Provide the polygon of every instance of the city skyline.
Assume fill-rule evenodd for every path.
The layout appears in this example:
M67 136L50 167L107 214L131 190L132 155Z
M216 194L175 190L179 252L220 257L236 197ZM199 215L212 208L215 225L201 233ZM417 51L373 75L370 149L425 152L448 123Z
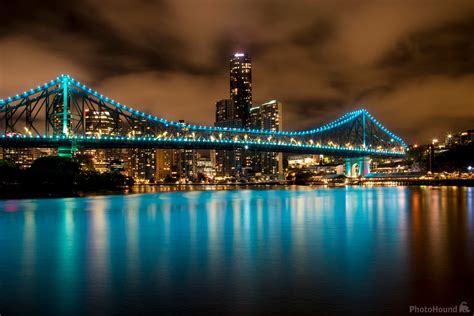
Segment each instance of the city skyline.
M470 129L474 117L473 92L472 47L471 43L473 7L470 1L459 1L456 6L434 2L419 4L357 2L358 6L353 2L318 3L302 2L285 6L276 1L272 6L265 2L232 4L224 2L213 3L212 10L196 9L198 14L187 16L171 2L138 4L136 10L126 1L105 11L106 2L94 3L85 1L78 7L54 3L58 14L54 16L47 15L42 9L26 3L19 7L8 3L4 11L14 18L7 18L0 40L2 73L9 74L0 78L0 95L7 96L62 73L68 73L79 80L90 83L100 91L140 110L175 120L184 119L191 122L209 125L213 123L215 100L226 98L226 57L236 52L248 52L252 57L254 82L253 97L257 104L276 98L285 104L285 130L298 130L318 126L337 117L339 113L363 107L378 117L383 117L385 125L411 143L427 143L433 137L441 138L448 133ZM250 6L255 13L250 23L244 14L229 15L228 12L243 12L241 6ZM133 12L143 13L145 5L153 19L143 19ZM176 19L176 31L166 23ZM370 23L362 23L364 16L370 17ZM127 19L122 19L123 11L127 13Z

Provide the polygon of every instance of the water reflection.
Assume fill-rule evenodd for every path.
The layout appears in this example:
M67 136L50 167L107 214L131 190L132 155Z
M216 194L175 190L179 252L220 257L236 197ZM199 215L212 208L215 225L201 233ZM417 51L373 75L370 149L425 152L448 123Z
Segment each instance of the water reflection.
M0 285L10 290L0 300L0 306L8 314L24 314L32 308L50 314L90 314L183 313L213 311L217 313L349 313L378 314L395 311L405 313L408 305L453 304L468 299L474 279L474 225L473 188L348 187L337 189L251 190L231 191L198 191L64 199L0 201Z
M21 264L21 272L20 274L21 278L20 282L23 291L32 293L33 289L32 282L31 282L34 278L36 269L35 265L36 261L36 225L34 216L35 216L35 204L25 204L24 218L23 241L22 247L23 249Z

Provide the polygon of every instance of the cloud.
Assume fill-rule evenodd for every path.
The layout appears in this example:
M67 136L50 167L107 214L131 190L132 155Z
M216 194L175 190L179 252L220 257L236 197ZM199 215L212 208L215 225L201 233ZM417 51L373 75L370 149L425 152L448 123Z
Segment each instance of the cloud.
M113 77L106 80L102 81L98 89L106 95L113 96L116 100L129 106L143 110L149 113L153 113L161 117L176 121L182 119L188 122L199 123L203 124L213 122L214 118L215 104L216 100L215 91L223 91L221 98L226 98L226 85L220 80L213 80L206 76L194 75L184 75L171 72L167 73L159 72L145 72Z
M408 81L388 93L380 95L367 96L366 100L369 110L385 124L390 129L412 131L404 136L416 142L425 142L434 137L442 137L451 132L473 128L474 116L474 74L461 77L453 78L442 76L434 76Z
M52 51L46 46L40 42L24 36L12 36L0 40L0 94L2 98L14 95L51 80L55 78L62 73L70 73L87 81L92 78L87 70L71 58L58 52Z

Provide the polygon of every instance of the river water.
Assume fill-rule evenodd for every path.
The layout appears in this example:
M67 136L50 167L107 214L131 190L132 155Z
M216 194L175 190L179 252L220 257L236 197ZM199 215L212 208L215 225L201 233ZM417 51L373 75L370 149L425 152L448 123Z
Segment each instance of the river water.
M18 315L100 315L250 314L373 315L408 314L411 306L457 306L463 301L474 311L474 188L450 187L367 187L323 188L296 187L284 189L170 192L55 199L0 200L0 312L1 316Z

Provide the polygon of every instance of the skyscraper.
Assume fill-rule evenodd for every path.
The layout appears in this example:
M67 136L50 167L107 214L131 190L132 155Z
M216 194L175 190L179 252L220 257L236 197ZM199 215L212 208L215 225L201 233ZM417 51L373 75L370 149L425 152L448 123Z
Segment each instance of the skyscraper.
M215 150L216 170L216 174L219 176L237 176L241 171L241 150ZM233 128L242 127L242 123L240 119L235 117L235 112L234 103L229 99L224 99L216 102L216 117L215 126L220 127L228 127Z
M156 161L155 179L158 180L164 181L167 177L171 176L173 157L174 150L172 149L157 149L155 155Z
M234 107L234 119L242 122L242 127L248 127L250 123L250 116L249 112L252 104L252 85L251 62L250 58L248 54L240 53L236 53L230 61L230 99L232 100Z
M132 148L128 150L128 164L127 162L128 174L129 176L134 178L138 182L145 183L149 181L152 182L155 180L156 158L156 151L152 149ZM139 136L152 135L148 124L144 124L147 120L144 118L139 119L137 118L132 121L132 128L128 135L135 136Z
M176 170L178 176L180 180L185 181L192 181L196 180L197 176L196 168L197 166L197 150L193 149L175 149L173 156L173 169ZM178 122L184 126L183 132L190 130L186 127L186 123L183 119Z
M215 123L222 122L233 121L234 119L234 106L232 100L228 99L224 99L216 102L216 118Z
M262 129L276 131L282 131L282 103L275 100L273 100L251 108L250 113L250 124L251 128ZM281 153L269 152L259 152L252 155L253 172L271 175L282 174L283 164L283 158Z
M85 134L88 136L100 137L114 135L115 122L109 111L100 111L90 110L86 108L84 111L84 116ZM92 157L92 164L95 170L99 172L105 172L110 170L110 165L111 161L116 159L121 160L120 149L88 149L78 152L80 153Z
M222 127L249 128L251 123L250 116L250 110L252 103L251 65L251 61L248 54L240 53L235 53L230 61L230 99L219 100L216 104L216 117L215 126ZM247 167L245 163L246 159L246 154L244 150L240 149L234 150L217 150L215 155L216 163L216 172L218 176L238 176L242 175L243 171Z

